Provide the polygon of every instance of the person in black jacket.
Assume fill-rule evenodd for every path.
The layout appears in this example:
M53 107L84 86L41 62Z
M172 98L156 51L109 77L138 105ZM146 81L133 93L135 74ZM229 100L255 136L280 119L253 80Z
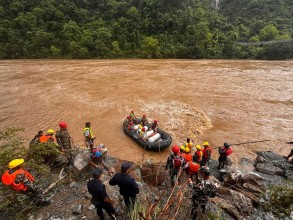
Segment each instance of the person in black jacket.
M109 182L110 185L115 186L113 185L118 185L120 188L120 194L123 196L125 204L130 211L130 208L134 206L136 199L136 194L140 193L139 192L139 189L137 184L135 181L129 174L131 166L129 163L123 163L121 166L121 173L116 173Z
M89 192L92 196L91 202L97 209L97 213L101 220L104 220L105 218L103 211L104 208L112 220L116 219L115 215L115 211L113 207L114 201L110 200L106 192L105 185L101 182L102 170L103 169L97 168L92 173L93 179L92 179L87 183L87 187Z

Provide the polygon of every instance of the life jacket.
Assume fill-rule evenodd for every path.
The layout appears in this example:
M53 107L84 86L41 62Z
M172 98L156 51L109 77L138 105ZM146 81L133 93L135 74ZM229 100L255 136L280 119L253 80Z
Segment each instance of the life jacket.
M209 159L212 151L212 148L210 147L206 147L208 148L204 148L202 151L204 160L205 159Z
M6 185L11 185L13 189L19 192L22 191L26 191L28 187L21 182L17 183L15 182L17 175L24 175L27 179L28 181L33 182L34 180L34 176L27 171L23 169L18 169L14 171L13 169L8 169L2 176L2 182Z
M197 150L194 155L194 161L199 162L203 159L202 158L203 154L201 150Z
M42 135L39 139L40 143L46 143L47 142L49 137L46 135Z
M153 130L157 129L158 125L158 124L153 123L151 129Z
M173 169L178 170L183 166L184 161L183 157L176 155L178 156L173 156L172 165Z
M220 155L223 156L228 156L232 153L232 149L230 148L226 149L228 148L222 147L219 151Z
M186 154L187 153L183 154L183 156L185 159L186 163L192 161L192 155L190 153Z
M136 119L135 115L132 113L130 113L131 120L132 119Z
M84 136L86 140L89 140L90 138L94 138L94 136L93 132L91 128L85 127L83 131ZM90 137L85 135L85 133L88 129L90 136Z
M140 138L144 138L146 133L146 132L141 130L139 134L140 136Z
M185 147L189 148L191 151L192 145L193 147L193 143L190 141L188 144L186 141L185 146Z
M129 131L133 130L133 125L130 125L129 123L128 128Z
M200 168L200 164L193 162L189 162L189 165L187 169L187 174L192 175L196 175L194 174L198 173L198 171Z

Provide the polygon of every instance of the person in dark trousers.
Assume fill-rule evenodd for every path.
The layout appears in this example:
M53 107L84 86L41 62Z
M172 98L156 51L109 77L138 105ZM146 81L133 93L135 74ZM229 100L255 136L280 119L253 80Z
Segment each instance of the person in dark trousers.
M41 130L39 131L38 132L36 136L35 134L35 137L31 140L29 145L32 146L32 145L40 143L40 140L39 140L42 135L43 137L43 131Z
M116 173L109 182L109 184L113 186L118 185L120 188L120 194L123 196L125 204L129 211L134 206L136 199L136 194L140 193L139 192L139 189L137 184L135 181L129 174L131 166L129 163L126 162L121 164L121 173Z
M112 220L116 219L115 212L114 208L113 207L114 201L110 200L106 192L105 186L102 182L101 179L103 171L99 167L92 172L92 175L93 179L89 180L87 184L87 188L89 192L92 196L91 202L97 209L97 213L101 220L104 220L105 218L103 211L104 208Z

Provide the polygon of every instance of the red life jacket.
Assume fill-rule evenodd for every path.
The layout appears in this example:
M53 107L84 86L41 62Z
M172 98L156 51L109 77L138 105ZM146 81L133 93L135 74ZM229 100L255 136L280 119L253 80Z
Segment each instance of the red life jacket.
M232 149L231 148L227 148L223 147L220 149L220 155L224 156L228 156L232 153Z
M200 170L200 166L199 164L194 162L190 162L188 167L187 170L187 174L190 175L196 175L194 174L198 173L199 168Z
M179 168L183 165L184 159L180 156L174 156L173 159L172 164L173 162L173 169L177 169L175 170L181 169Z
M208 159L209 157L209 153L211 156L212 148L210 147L206 147L208 148L204 148L202 151L203 155L203 158Z
M194 155L196 158L196 162L200 162L202 159L203 154L201 150L197 150Z
M34 176L27 171L23 169L18 169L13 172L11 171L13 170L8 170L2 175L4 176L5 174L6 178L10 176L11 180L11 184L8 185L11 185L13 189L19 192L20 191L25 191L27 190L27 186L25 186L22 182L18 183L15 182L17 175L25 175L26 178L31 182L35 181L34 180Z
M226 151L226 156L230 156L228 155L232 154L232 149L230 148L229 147Z

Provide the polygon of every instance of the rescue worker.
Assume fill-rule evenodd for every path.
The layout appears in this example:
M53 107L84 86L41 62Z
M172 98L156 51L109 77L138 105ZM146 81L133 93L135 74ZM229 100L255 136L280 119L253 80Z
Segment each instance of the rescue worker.
M57 131L55 136L58 144L60 146L62 151L71 149L73 147L72 140L72 139L69 134L67 128L67 123L65 122L61 122L59 123L60 131Z
M91 152L90 159L91 157L91 163L90 161L91 165L92 165L96 168L99 167L99 166L102 162L102 153L98 148L94 147L93 148Z
M193 146L193 144L191 140L189 139L191 138L187 138L185 145L185 147L190 149L190 152Z
M134 125L132 121L130 121L127 127L127 129L131 132L135 131L134 130Z
M147 126L148 122L148 120L145 113L144 115L143 113L143 117L141 119L140 124L143 126L141 127Z
M165 170L169 169L169 173L171 178L171 185L172 187L175 186L176 180L177 177L180 172L180 170L184 167L185 163L185 161L184 157L179 155L180 151L180 148L176 145L172 147L172 154L167 158L166 167L165 165Z
M94 145L94 142L95 138L93 132L91 128L91 124L90 122L86 122L85 124L85 128L84 128L83 132L85 139L85 140L87 147L90 147L91 151Z
M192 156L190 152L190 150L187 146L185 149L185 154L184 152L183 156L185 159L186 164L187 163L191 161L192 161Z
M8 170L6 170L2 176L2 182L6 185L8 185L12 187L12 189L18 192L27 196L37 205L45 205L51 202L43 200L42 192L34 185L34 181L35 179L34 177L30 172L23 168L24 159L20 158L21 159L15 159L9 162L8 166Z
M125 204L128 209L129 210L133 208L136 201L136 196L139 192L139 189L137 184L135 181L129 174L131 166L131 164L126 162L125 162L121 164L121 171L120 173L116 173L109 182L109 184L113 186L118 185L120 188L120 193L123 197Z
M201 166L205 166L209 161L211 158L212 149L209 144L208 142L204 142L203 144L204 148L202 152L203 154L202 160L201 162Z
M193 160L198 163L200 164L202 160L203 152L202 154L201 146L200 145L196 145L196 152L194 153Z
M154 122L152 124L151 128L154 132L153 135L157 133L158 131L158 120L154 120Z
M226 142L225 141L224 146L225 147L219 148L219 153L220 155L218 159L219 165L218 164L218 169L224 169L224 168L227 164L227 158L231 153L232 155L232 149L229 147L232 146L228 143Z
M185 146L181 145L183 146L180 146L180 151L178 155L181 156L183 156L185 153Z
M133 118L132 120L131 116L127 116L126 123L129 124L131 122L133 122Z
M35 137L31 140L29 145L31 146L32 145L40 143L40 137L44 136L43 135L43 131L41 130L39 131L38 132L36 136L35 134Z
M184 167L184 168L189 179L194 180L194 176L197 181L198 179L198 173L200 168L200 164L194 161L190 161L188 162L187 162L185 166Z
M147 141L146 133L145 128L146 127L142 127L140 133L139 132L140 139L144 140L142 141Z
M47 134L42 136L39 138L41 144L42 143L54 143L55 141L55 139L53 135L54 135L54 131L53 129L49 129L47 132Z
M136 120L137 116L136 118L135 114L133 110L129 113L131 114L129 115L132 120Z
M212 198L216 196L216 185L211 182L210 177L210 172L208 167L201 167L199 171L204 179L200 182L201 183L195 184L190 180L189 184L191 187L193 192L192 199L193 206L192 207L192 218L190 219L196 220L197 218L197 214L198 208L201 208L202 213L205 213L206 209L206 206L208 202L209 198Z
M92 173L92 175L93 179L89 180L87 184L87 188L89 193L92 195L91 202L96 208L97 209L97 213L101 220L104 220L105 218L103 211L103 209L106 211L112 220L116 219L115 212L115 211L113 207L114 201L111 200L107 194L105 186L101 181L103 172L104 171L100 168L96 168Z

